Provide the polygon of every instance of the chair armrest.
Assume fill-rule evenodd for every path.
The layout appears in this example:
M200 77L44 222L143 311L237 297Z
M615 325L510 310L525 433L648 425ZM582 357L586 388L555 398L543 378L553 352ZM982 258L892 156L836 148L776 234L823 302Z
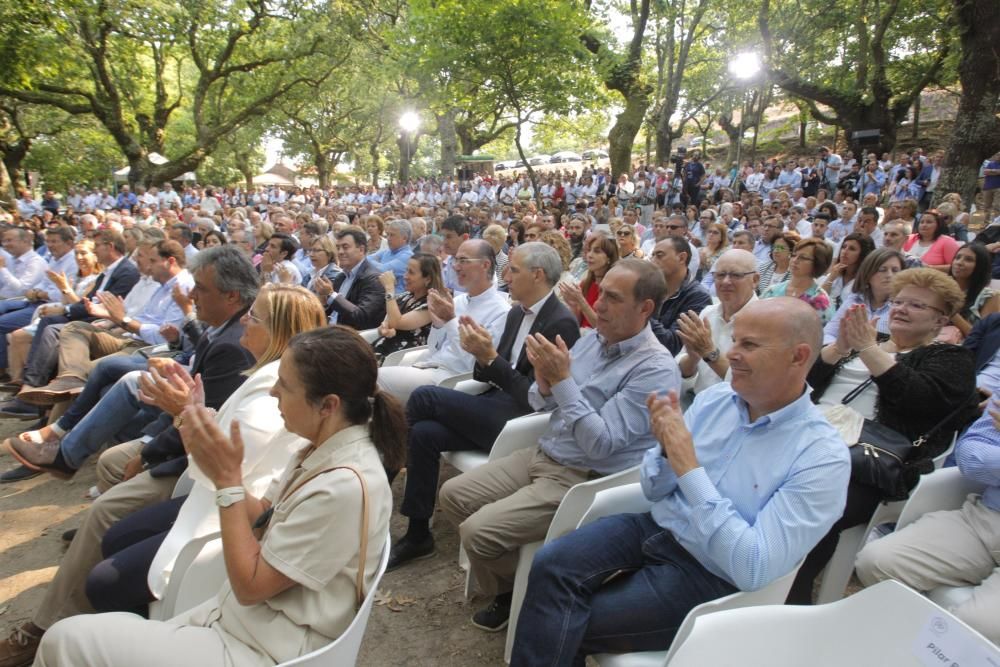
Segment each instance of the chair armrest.
M580 520L577 527L586 525L600 518L616 514L645 512L650 510L653 503L646 498L639 483L632 483L598 491L595 496L593 501Z
M358 332L359 334L367 343L372 344L380 337L379 332L377 328L371 329L363 330Z
M419 346L397 351L392 353L386 357L383 363L383 367L396 366L408 366L419 360L427 350L427 346Z
M489 460L494 460L505 457L517 450L535 445L548 426L551 413L545 412L535 413L509 420L497 438L490 452Z
M574 485L567 493L563 499L549 527L545 541L549 542L576 529L592 504L597 493L606 490L638 482L640 478L640 467L637 465L622 471L589 481Z
M466 373L461 373L444 379L439 382L437 386L444 388L456 389L459 383L472 380L473 376L473 372L468 372Z

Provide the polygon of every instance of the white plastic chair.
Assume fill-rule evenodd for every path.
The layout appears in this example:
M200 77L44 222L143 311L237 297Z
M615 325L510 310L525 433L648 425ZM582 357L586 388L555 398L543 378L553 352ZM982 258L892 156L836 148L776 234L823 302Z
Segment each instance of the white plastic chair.
M505 647L505 661L509 663L514 642L517 622L526 591L530 570L534 556L542 546L574 530L592 504L597 493L604 490L637 482L640 476L639 465L623 471L574 485L563 498L550 524L544 540L524 545L519 549L518 561L512 594L511 607Z
M798 571L801 562L792 571L759 590L748 592L739 592L698 605L689 612L679 629L669 651L653 651L624 654L598 654L592 657L603 667L661 667L667 663L690 632L697 618L706 614L728 609L748 606L783 603ZM644 495L639 483L633 483L598 492L589 508L577 525L584 526L600 518L617 514L647 512L653 505Z
M391 545L387 537L378 571L361 607L348 627L341 636L326 646L310 653L281 664L277 667L351 667L355 665L365 632L379 584L387 568Z
M518 449L529 447L536 444L548 425L552 413L544 412L538 412L509 420L495 441L490 453L474 450L443 452L442 457L451 465L462 472L466 472L486 463L508 455Z
M403 366L409 366L422 359L427 351L427 345L404 349L394 352L388 355L382 363L382 367ZM440 380L436 385L446 388L456 388L460 384L472 380L473 375L471 371L463 373L457 373ZM475 391L476 385L482 385L482 383L477 383L474 385L467 385L467 393L480 393Z
M369 329L358 331L359 335L368 343L371 344L375 343L380 337L378 328L372 328L374 329Z
M894 581L885 581L835 603L812 606L759 606L723 611L698 618L690 634L669 663L671 667L743 667L747 665L767 665L771 667L842 667L849 665L872 667L925 667L930 664L960 664L941 660L928 645L927 636L938 639L938 648L945 653L958 651L977 658L967 662L956 655L961 664L1000 665L1000 650L984 637L930 600Z
M956 466L939 470L923 477L907 502L897 523L896 530L900 530L930 512L960 509L969 494L981 493L986 486L981 483L965 478ZM946 609L952 609L964 603L972 596L975 586L940 586L926 593L929 598Z

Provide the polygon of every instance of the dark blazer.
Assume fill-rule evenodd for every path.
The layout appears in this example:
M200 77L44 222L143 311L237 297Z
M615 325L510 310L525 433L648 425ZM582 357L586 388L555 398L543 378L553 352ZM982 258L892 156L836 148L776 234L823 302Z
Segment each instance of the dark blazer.
M111 293L124 298L139 280L140 276L138 269L126 256L113 271L102 291ZM68 319L75 320L93 319L87 312L83 299L69 306ZM101 281L100 276L84 299L90 300L97 294L97 286Z
M344 273L334 285L334 289L338 291L338 295L327 307L327 313L338 312L337 323L360 330L377 328L386 316L385 291L378 279L381 272L365 259L347 294L339 294L339 289L347 277Z
M963 346L975 355L975 369L978 374L993 358L1000 346L1000 313L993 313L976 323L964 341Z
M246 379L242 372L255 364L253 356L238 343L244 329L239 320L247 310L243 310L226 323L211 340L203 335L195 351L194 365L191 371L192 376L200 373L204 384L206 405L217 410ZM179 432L171 425L145 444L142 451L143 461L149 465L152 477L178 476L187 466L187 459Z
M534 380L534 372L524 347L513 367L509 360L517 334L524 317L524 312L520 306L514 306L508 312L506 323L497 348L498 355L489 366L485 367L476 362L472 376L476 380L488 383L510 395L519 407L527 413L533 410L528 401L528 392ZM543 304L530 329L529 334L540 333L550 341L554 341L557 335L561 336L566 345L571 348L580 337L580 330L578 321L568 308L552 293Z

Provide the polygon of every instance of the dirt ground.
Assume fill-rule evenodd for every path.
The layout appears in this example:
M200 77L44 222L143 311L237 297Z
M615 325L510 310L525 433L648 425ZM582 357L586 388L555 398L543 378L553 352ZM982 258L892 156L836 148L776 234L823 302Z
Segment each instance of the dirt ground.
M464 600L464 573L457 564L458 545L456 530L442 517L433 523L437 542L437 555L387 574L382 581L379 598L373 610L357 664L366 667L382 667L394 665L431 665L446 667L503 665L504 633L489 634L472 627L467 618L482 602ZM31 617L66 550L59 537L64 531L78 526L90 500L85 497L88 489L96 483L93 460L70 481L61 481L46 475L19 483L0 485L0 630L5 638L11 626ZM17 433L32 423L0 419L0 440ZM392 534L398 538L405 530L405 520L396 512L393 517ZM16 467L13 458L5 452L0 453L0 472ZM401 476L395 481L394 492L398 508L405 479ZM444 478L455 473L446 467Z

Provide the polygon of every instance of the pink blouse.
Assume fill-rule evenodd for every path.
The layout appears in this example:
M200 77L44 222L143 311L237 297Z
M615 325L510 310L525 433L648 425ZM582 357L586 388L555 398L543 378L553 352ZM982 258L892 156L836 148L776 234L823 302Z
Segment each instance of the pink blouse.
M958 242L952 237L945 235L941 235L931 245L920 258L925 266L931 266L950 265L960 246ZM903 251L909 251L919 242L919 233L914 233L909 236L903 247Z

